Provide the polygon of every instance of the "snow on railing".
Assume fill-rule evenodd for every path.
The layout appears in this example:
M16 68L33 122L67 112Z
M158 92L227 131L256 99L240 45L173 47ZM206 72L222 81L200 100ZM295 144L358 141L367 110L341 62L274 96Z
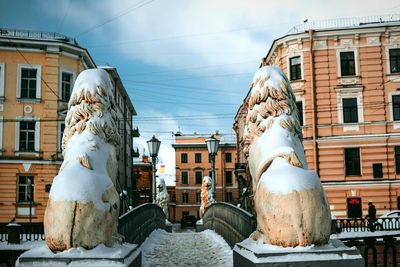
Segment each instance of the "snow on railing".
M363 17L341 18L327 20L313 21L307 21L302 24L297 25L290 29L286 34L292 34L301 33L311 29L316 30L320 29L324 29L343 28L364 26L372 24L381 24L385 23L386 24L396 22L400 22L400 14L390 14L392 15L368 16Z
M12 29L0 28L0 37L20 38L27 39L53 40L66 42L74 45L78 45L77 41L74 39L64 35L54 32L33 31L29 30L22 30Z

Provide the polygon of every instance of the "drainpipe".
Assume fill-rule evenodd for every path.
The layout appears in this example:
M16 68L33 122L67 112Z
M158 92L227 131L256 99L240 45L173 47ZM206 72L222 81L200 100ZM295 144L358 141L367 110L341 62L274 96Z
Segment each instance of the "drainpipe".
M314 66L314 62L313 41L313 31L311 28L308 33L309 33L310 47L310 72L311 80L310 78L311 86L311 94L312 116L312 140L313 150L314 170L317 174L318 175L319 173L318 154L317 139L318 135L318 131L316 123L317 123L316 118L317 114L316 109L316 92L315 85Z

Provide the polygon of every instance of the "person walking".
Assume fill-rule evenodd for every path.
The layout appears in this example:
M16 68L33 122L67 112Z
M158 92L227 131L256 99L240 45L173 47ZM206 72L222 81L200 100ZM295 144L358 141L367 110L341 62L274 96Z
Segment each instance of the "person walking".
M375 227L374 224L376 220L376 209L373 203L371 202L369 202L368 205L368 228L369 228L371 232L373 232L375 231Z

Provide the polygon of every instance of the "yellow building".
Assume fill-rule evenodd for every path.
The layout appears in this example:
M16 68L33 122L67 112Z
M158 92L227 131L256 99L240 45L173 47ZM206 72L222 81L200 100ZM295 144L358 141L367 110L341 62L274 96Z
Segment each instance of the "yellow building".
M198 134L188 135L180 133L175 133L175 142L172 146L175 148L176 176L175 198L176 202L174 213L176 221L180 221L184 215L193 215L199 218L199 210L201 202L200 196L202 180L204 176L211 176L212 166L205 141L209 136L200 135ZM238 183L234 175L234 170L236 159L236 145L233 143L227 143L221 140L215 161L216 177L216 201L224 202L237 203L238 199ZM217 134L215 138L219 138Z
M297 102L303 127L304 145L309 168L315 170L319 175L327 194L333 214L339 217L358 217L366 215L369 200L375 203L378 215L394 209L400 209L400 22L400 15L383 17L354 19L316 23L310 22L293 28L289 34L274 41L261 65L279 66L286 74L291 83ZM247 112L247 95L235 118L234 128L237 135L238 145L239 171L244 172L246 163L242 153L244 120Z
M52 33L5 29L0 29L0 223L5 223L15 218L17 222L24 223L31 217L33 222L42 222L50 188L53 179L57 174L62 161L61 144L65 116L67 112L67 105L75 79L80 72L89 68L97 68L95 63L86 49L79 46L75 40L63 35ZM130 118L135 113L131 103L129 109L122 105L126 109L124 114ZM112 78L113 70L107 69ZM120 98L129 100L125 94ZM124 171L130 175L131 169ZM113 80L117 89L117 82ZM32 203L32 209L28 208Z

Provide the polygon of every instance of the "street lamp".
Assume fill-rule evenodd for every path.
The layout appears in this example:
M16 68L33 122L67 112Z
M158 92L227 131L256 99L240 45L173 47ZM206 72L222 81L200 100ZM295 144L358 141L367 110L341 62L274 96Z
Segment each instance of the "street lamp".
M212 181L213 179L212 188L212 193L215 200L216 198L216 184L215 165L215 157L217 153L219 144L219 140L213 137L212 137L205 140L207 146L208 152L212 162Z
M153 137L149 140L147 142L149 152L152 159L152 193L153 203L155 203L156 193L155 172L156 174L156 163L157 157L159 150L161 142L153 135Z

